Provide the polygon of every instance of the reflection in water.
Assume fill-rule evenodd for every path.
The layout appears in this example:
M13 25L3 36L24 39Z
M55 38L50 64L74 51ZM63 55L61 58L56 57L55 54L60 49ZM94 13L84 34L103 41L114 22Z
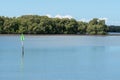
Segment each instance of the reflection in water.
M24 57L22 53L21 64L21 71L25 70L24 69Z
M21 63L21 70L23 73L24 67L24 46L22 41L22 50Z
M24 45L23 41L21 41L22 47L22 57L24 57Z
M21 76L22 80L24 80L24 46L22 44L22 48L21 61L20 68Z

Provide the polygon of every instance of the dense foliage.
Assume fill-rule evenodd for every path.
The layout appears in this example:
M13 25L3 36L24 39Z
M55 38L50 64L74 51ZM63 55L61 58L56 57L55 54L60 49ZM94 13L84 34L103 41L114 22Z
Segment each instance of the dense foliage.
M112 25L107 27L109 27L109 32L120 32L120 26L116 26Z
M89 22L88 23L79 21L77 21L74 19L62 18L64 19L56 18L50 18L46 16L30 15L23 15L25 16L17 17L11 17L13 18L1 16L0 19L0 33L3 34L17 34L21 33L30 34L85 34L98 35L102 35L107 34L108 27L106 25L104 20L100 20L96 18L95 18Z

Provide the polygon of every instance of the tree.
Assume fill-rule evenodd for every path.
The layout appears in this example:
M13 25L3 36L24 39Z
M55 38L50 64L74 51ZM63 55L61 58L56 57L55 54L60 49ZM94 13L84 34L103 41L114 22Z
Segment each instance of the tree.
M3 27L4 21L3 17L0 17L0 33L4 32L3 31Z
M78 34L86 34L86 29L88 24L84 22L79 21L81 22L78 21Z
M66 33L69 34L77 34L78 24L76 20L72 19L67 21L70 21L65 25L66 29Z
M106 26L105 21L106 20L101 20L94 18L96 19L94 19L90 21L88 26L87 29L87 34L98 35L103 35L107 34L108 27Z

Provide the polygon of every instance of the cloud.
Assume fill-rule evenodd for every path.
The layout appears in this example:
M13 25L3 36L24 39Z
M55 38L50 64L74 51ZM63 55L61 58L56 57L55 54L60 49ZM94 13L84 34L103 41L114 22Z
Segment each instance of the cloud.
M57 15L53 17L53 16L49 14L45 15L48 16L50 18L60 18L61 19L66 18L71 19L74 18L70 15L61 16L63 15Z
M94 18L90 19L82 18L79 20L78 21L88 22ZM108 19L109 18L97 18L100 20L105 20L107 23Z
M108 19L109 18L98 18L101 20L105 20L107 23Z
M55 18L61 18L59 19L65 18L72 19L73 17L69 15L62 16L60 15L56 15Z
M57 14L59 15L53 16L49 14L46 14L47 17L52 18L58 18L62 19L65 18L71 19L74 18L70 15L66 15L64 16ZM90 18L92 19L88 18L90 19L82 18L79 20L76 21L88 22L94 18ZM104 18L97 18L100 20L105 20L107 24L108 22L108 18L102 17ZM118 23L117 21L116 23Z
M46 14L47 17L51 18L53 17L49 14Z
M81 19L77 21L88 22L90 21L90 19L82 18L81 18Z

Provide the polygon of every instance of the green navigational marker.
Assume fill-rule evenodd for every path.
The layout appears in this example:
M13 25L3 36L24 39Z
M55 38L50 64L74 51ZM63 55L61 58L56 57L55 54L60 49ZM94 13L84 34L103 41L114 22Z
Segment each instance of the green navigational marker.
M21 41L25 41L23 40L25 39L23 34L22 33L20 37Z

